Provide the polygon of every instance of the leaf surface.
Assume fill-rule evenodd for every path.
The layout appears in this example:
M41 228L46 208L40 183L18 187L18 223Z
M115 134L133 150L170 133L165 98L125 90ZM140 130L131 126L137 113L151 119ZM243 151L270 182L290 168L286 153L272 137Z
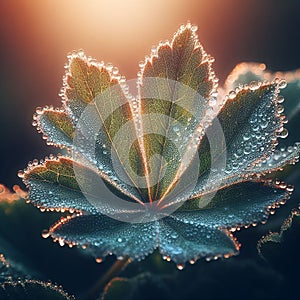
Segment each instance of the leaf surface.
M191 26L187 26L177 32L170 43L161 44L156 50L156 54L146 61L141 73L140 95L141 103L140 110L144 135L144 145L149 173L149 181L152 185L149 192L153 200L161 200L172 188L172 184L176 182L189 163L189 159L196 153L190 149L200 137L206 111L209 107L209 98L215 89L214 82L214 75L211 69L211 61L198 41L198 39ZM157 157L151 165L151 158L156 155Z

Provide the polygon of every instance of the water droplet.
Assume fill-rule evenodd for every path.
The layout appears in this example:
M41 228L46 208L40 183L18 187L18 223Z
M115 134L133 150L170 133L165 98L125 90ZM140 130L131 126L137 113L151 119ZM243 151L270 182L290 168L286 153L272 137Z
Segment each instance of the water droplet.
M251 148L248 146L244 148L244 154L247 155L251 153Z
M172 232L171 236L174 240L175 239L178 237L178 234L175 232Z
M194 32L196 32L198 30L198 26L196 25L192 25L191 27L191 31Z
M119 71L119 69L117 67L113 67L112 71L113 75L118 75Z
M48 238L50 235L49 231L47 230L43 230L42 235L43 238Z
M228 97L229 95L229 99L234 99L236 96L236 92L234 91L230 91Z
M247 131L243 136L243 140L246 141L248 141L251 137L249 133Z
M288 135L288 130L285 128L283 128L283 129L279 134L278 136L281 138L286 138Z
M122 238L119 238L116 240L120 243L123 241Z
M277 98L278 103L283 103L284 101L284 97L281 95L280 94Z
M255 91L253 90L257 90L261 85L261 82L257 81L252 81L249 85L250 90Z
M43 113L43 109L41 107L37 107L36 109L36 113L39 114L39 115Z
M284 107L282 105L278 105L277 110L277 111L280 115L284 110Z
M18 173L18 177L20 178L24 178L25 173L24 170L19 170Z
M280 81L278 85L279 89L284 89L287 85L286 79L285 81L284 79Z
M211 56L208 56L207 60L209 63L213 63L215 60L215 58Z
M95 259L97 263L101 263L103 260L103 259L99 257Z
M269 124L268 120L264 120L266 121L262 121L260 124L260 127L263 129L267 128L268 124Z
M113 64L112 63L108 63L106 64L106 68L108 71L112 71L113 67Z
M287 184L285 182L281 182L279 185L279 187L283 189L287 188Z
M61 238L59 238L59 242L58 240L60 246L63 247L65 244L64 240Z

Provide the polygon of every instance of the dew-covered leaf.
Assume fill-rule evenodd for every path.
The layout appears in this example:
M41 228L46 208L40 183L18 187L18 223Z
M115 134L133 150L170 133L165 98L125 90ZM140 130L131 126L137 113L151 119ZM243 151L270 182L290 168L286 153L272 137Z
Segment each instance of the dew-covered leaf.
M51 209L75 211L83 211L91 213L98 213L100 208L110 212L113 208L107 206L107 202L102 200L104 199L98 195L106 195L112 191L124 199L128 199L129 193L123 194L123 189L110 180L108 176L100 170L91 169L90 167L74 161L70 158L61 156L60 157L47 159L41 164L36 163L32 165L22 174L24 182L29 188L29 201L35 205L47 210ZM96 184L104 180L105 184L98 187ZM80 189L83 184L85 193ZM115 213L118 213L118 208L116 208ZM106 187L105 191L100 189ZM81 186L79 186L78 181L80 182ZM134 201L130 197L129 200Z
M169 257L178 264L182 264L190 260L195 260L202 257L229 256L234 254L239 247L230 234L219 230L216 226L209 224L196 225L190 224L179 218L167 217L156 222L136 224L125 223L100 215L83 215L71 219L69 218L63 219L51 228L49 232L53 238L61 243L84 246L88 246L88 251L94 256L99 259L105 257L111 252L120 257L127 256L131 259L142 259L146 255L152 252L158 246L162 255Z
M170 42L161 43L142 64L136 84L138 88L137 97L132 97L128 92L129 86L116 68L109 64L97 63L80 52L70 55L62 91L63 107L57 111L51 108L39 109L35 118L35 123L49 143L67 149L69 157L50 158L39 164L36 160L21 176L29 188L29 197L31 202L42 209L76 211L72 216L65 217L50 228L49 234L62 245L81 245L100 261L108 254L140 260L157 248L168 259L174 259L180 269L186 261L204 257L228 257L238 252L239 244L229 231L265 220L267 213L286 201L293 188L277 180L273 185L264 176L298 160L300 148L299 143L275 151L279 136L283 138L288 134L283 127L286 122L281 104L282 98L279 92L286 84L284 80L270 78L262 83L255 80L266 77L263 65L253 66L236 77L231 74L231 83L226 83L227 95L223 101L216 95L217 81L211 68L213 60L203 49L195 32L197 27L188 24L179 28ZM248 85L239 85L243 80L251 80Z
M161 254L169 258L178 264L178 268L180 269L182 264L191 260L195 261L199 258L205 257L209 258L226 256L227 257L237 254L239 246L228 232L227 233L207 223L202 225L187 223L183 220L177 219L175 215L173 218L169 217L162 219L159 223L159 234L158 236L159 250Z
M265 259L271 263L281 268L286 264L292 264L295 257L299 253L299 249L298 242L300 235L299 236L300 220L300 210L293 210L291 214L283 223L281 227L279 232L271 232L265 236L261 238L257 245L258 251L261 257Z
M209 189L214 189L238 182L243 181L249 177L258 173L263 174L273 171L289 163L294 163L297 159L299 155L299 146L290 147L288 151L282 151L283 157L274 152L278 136L284 137L285 131L283 124L284 117L279 110L278 101L279 97L278 95L281 82L258 84L254 87L246 86L239 90L230 92L228 96L227 100L212 125L207 131L207 136L213 136L213 131L215 127L214 123L219 122L224 134L225 144L219 145L216 141L212 143L205 137L199 147L199 154L200 160L204 160L204 164L200 164L200 174L199 179L194 191L194 195L200 195ZM225 169L221 170L217 169L210 175L211 166L218 160L218 155L215 156L215 162L210 160L208 153L218 151L220 154L225 152L227 157Z
M268 182L250 182L249 181L232 185L219 190L214 194L209 193L205 194L201 197L186 201L177 212L173 213L173 217L183 221L186 220L192 224L207 225L214 227L233 228L237 227L265 221L270 211L275 209L279 204L283 204L289 197L293 187L287 187L285 183L277 182L277 184Z
M33 125L37 126L37 129L42 132L47 140L48 144L56 146L63 148L64 147L71 149L73 144L73 140L75 132L75 127L71 118L62 110L56 110L46 107L44 109L38 108L36 113L34 117Z
M212 59L206 54L199 42L192 26L184 26L174 36L170 43L161 44L153 52L151 58L146 60L141 72L139 92L141 100L140 109L144 138L144 144L147 164L150 169L149 180L152 185L150 191L150 197L154 200L160 200L172 188L172 184L177 181L181 174L180 169L184 170L189 162L183 158L190 151L189 157L194 155L190 148L196 140L200 138L206 112L209 107L209 100L215 89L214 83L215 79L211 66ZM150 160L155 155L159 156L152 165Z
M142 166L142 160L139 143L132 144L130 149L127 149L127 140L122 137L131 135L134 141L137 141L135 125L130 101L124 87L124 79L119 76L113 67L95 63L80 52L70 55L69 59L68 70L65 77L64 84L61 94L64 104L63 108L54 110L50 107L38 108L34 118L34 124L43 134L49 144L63 148L67 148L73 151L72 155L82 162L87 162L102 171L99 173L114 183L119 184L120 189L126 189L137 198L142 197L142 190L136 191L142 184L138 182L141 177L135 176L132 170L136 170L137 166ZM126 130L120 137L119 130L126 123ZM134 156L134 160L127 161L128 151ZM122 172L116 169L124 168Z
M53 284L34 280L25 280L23 281L7 282L1 285L0 286L0 299L5 300L25 300L42 299L49 300L75 300L75 298L69 295L58 286Z
M44 164L31 167L24 173L24 180L30 189L29 195L31 203L46 209L54 208L70 210L83 210L92 212L96 209L90 204L82 193L76 179L73 168L73 161L66 157L61 157L57 159L46 160ZM80 165L80 167L85 168L84 166Z
M89 251L97 258L103 258L110 253L113 253L119 257L128 256L132 259L142 259L148 254L154 251L156 247L156 240L158 224L154 222L137 224L125 223L111 218L104 215L96 214L98 215L84 215L70 219L63 219L51 228L49 232L54 239L60 239L64 242L70 244L89 245Z
M254 84L258 81L265 81L263 80L271 81L277 78L283 78L287 83L287 87L282 90L280 98L280 104L285 99L284 106L284 111L287 118L289 122L286 127L289 131L289 137L281 142L281 145L284 141L286 146L299 140L299 136L297 131L292 129L299 126L298 122L299 118L298 116L300 111L300 71L298 70L287 72L280 72L280 71L273 73L271 71L267 70L265 64L251 63L241 63L235 67L226 80L225 85L225 90L229 91L234 89L240 85L250 84Z

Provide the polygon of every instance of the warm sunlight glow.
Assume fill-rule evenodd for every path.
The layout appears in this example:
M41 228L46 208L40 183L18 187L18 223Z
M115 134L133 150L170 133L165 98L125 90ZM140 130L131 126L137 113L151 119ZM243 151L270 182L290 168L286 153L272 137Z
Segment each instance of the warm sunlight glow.
M40 42L53 47L58 44L65 47L65 53L59 53L59 55L64 55L68 52L74 49L84 49L90 55L103 60L118 64L122 72L122 67L129 67L129 63L135 62L132 75L136 74L138 64L138 60L142 60L146 53L150 53L151 45L156 44L163 37L169 37L181 23L185 23L191 17L194 5L186 5L185 1L171 0L153 0L149 1L131 0L113 0L109 1L99 0L82 1L78 0L66 1L55 2L48 0L42 1L35 1L34 5L30 2L21 3L24 8L23 13L29 17L32 29L38 36L42 36L44 40ZM205 5L201 5L202 1L197 1L197 6L201 6L202 12Z

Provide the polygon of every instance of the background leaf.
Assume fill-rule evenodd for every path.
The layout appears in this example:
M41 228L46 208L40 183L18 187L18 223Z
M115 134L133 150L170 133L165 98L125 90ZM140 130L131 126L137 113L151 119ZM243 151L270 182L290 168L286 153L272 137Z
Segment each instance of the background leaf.
M30 300L35 299L56 300L75 300L74 296L70 296L59 287L50 283L46 283L38 281L30 280L24 280L26 281L7 282L1 285L0 286L0 299L7 300Z

